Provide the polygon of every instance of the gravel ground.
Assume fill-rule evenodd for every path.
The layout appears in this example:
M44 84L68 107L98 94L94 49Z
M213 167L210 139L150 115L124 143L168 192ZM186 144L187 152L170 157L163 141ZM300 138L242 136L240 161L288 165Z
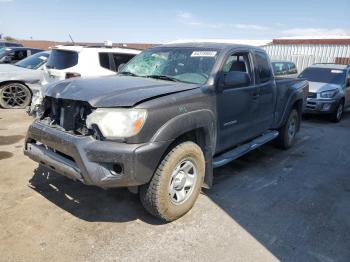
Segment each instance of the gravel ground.
M350 261L350 113L346 113L344 121L338 124L331 123L323 118L310 117L303 122L296 146L289 151L282 151L269 144L215 171L215 184L213 188L202 193L192 211L182 218L172 223L165 224L158 221L144 211L136 196L123 189L104 190L80 184L40 167L22 154L25 131L32 120L21 110L0 110L0 261L209 261Z

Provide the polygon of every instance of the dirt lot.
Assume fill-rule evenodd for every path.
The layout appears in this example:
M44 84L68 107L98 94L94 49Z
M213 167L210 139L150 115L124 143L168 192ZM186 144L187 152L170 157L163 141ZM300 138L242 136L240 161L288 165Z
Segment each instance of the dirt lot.
M144 211L136 196L124 189L104 190L79 184L40 167L22 154L25 131L31 120L22 110L0 110L0 261L118 261L122 260L163 261L272 261L276 260L291 261L350 261L350 113L346 114L344 121L339 124L330 123L324 119L310 118L305 121L296 146L287 152L268 145L222 168L215 170L215 184L212 190L203 192L192 211L184 217L172 223L162 224Z

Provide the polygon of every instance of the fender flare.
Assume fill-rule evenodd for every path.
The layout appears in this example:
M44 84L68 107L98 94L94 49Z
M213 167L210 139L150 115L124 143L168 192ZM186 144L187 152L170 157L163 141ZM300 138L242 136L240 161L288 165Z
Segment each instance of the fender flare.
M215 150L216 140L217 134L216 122L214 114L212 111L205 109L201 109L185 113L177 116L166 122L154 135L151 140L151 142L156 142L174 140L184 134L191 131L201 129L204 131L204 139L203 143L202 148L204 154L206 165L205 177L204 182L204 187L209 188L212 186L213 176L213 168L212 161Z

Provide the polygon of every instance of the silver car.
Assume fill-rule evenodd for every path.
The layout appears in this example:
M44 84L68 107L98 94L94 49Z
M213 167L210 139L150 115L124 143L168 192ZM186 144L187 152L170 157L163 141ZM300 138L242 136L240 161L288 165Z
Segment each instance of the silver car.
M40 82L43 73L42 69L44 65L47 61L51 51L44 51L35 54L14 64L0 64L0 106L7 109L14 108L24 108L28 106L31 102L32 97L35 92L39 92L41 87Z
M331 118L334 122L339 122L342 117L344 109L350 107L350 65L328 64L314 64L303 71L298 77L308 80L309 84L309 92L307 100L307 105L304 113L321 114L329 114Z

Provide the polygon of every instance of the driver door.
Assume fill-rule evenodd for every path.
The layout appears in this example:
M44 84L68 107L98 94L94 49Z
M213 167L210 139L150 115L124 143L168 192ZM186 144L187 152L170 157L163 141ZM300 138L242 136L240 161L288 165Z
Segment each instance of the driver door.
M232 53L226 60L221 71L220 79L218 85L217 101L218 117L218 135L217 152L222 152L253 137L255 133L253 123L256 117L259 103L258 98L259 97L258 88L255 84L255 77L253 73L252 55L249 50L243 50ZM225 86L224 81L225 75L231 71L240 71L248 73L250 78L250 82L247 86L229 87Z

